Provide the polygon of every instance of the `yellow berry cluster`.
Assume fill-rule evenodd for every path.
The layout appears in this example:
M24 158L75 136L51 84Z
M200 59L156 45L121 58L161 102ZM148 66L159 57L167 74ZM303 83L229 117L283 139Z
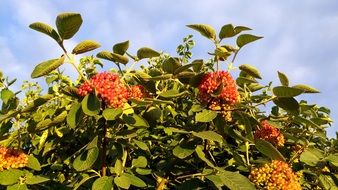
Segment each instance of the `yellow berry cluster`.
M294 173L287 163L278 160L274 160L270 163L266 164L261 167L255 168L252 169L249 176L250 181L252 181L258 189L271 190L301 190L301 186L299 182L299 180L300 176Z
M24 153L21 151L16 150L8 148L2 147L0 147L0 171L2 171L6 169L14 168L18 168L25 167L28 163L28 156Z

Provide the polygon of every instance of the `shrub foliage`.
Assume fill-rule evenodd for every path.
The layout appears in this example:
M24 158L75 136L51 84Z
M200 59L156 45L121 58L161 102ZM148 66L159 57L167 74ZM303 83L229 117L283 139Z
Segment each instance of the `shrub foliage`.
M117 43L109 50L100 51L96 56L83 56L77 64L76 56L99 48L100 44L92 40L85 40L76 45L71 52L64 47L64 43L75 35L82 24L81 14L75 13L62 13L56 17L56 29L42 22L32 23L30 28L45 34L55 40L63 52L61 56L42 62L35 67L31 74L32 78L44 78L46 82L45 91L36 83L25 81L20 91L14 92L11 87L14 81L0 73L0 85L2 105L0 115L0 189L91 189L95 190L124 189L246 189L337 189L338 175L338 140L327 138L325 129L331 124L330 109L300 100L303 93L318 93L318 89L302 84L292 85L284 73L277 72L281 85L261 84L262 77L258 69L249 64L237 65L235 59L240 50L261 37L249 34L250 28L243 26L224 25L218 33L211 26L203 24L186 25L208 39L214 45L214 49L206 54L207 59L192 59L192 50L195 45L192 35L187 36L177 48L177 56L154 50L148 47L142 47L135 52L128 51L129 41ZM71 64L79 75L75 81L63 74L62 68L64 64ZM103 64L113 68L108 71L102 71ZM234 70L238 70L238 76L234 78ZM234 39L235 45L229 44Z

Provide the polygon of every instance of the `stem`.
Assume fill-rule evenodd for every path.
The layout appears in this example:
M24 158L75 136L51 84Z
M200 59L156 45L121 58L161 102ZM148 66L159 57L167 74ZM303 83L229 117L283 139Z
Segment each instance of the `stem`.
M253 107L255 107L266 103L275 99L277 97L275 96L271 96L271 97L261 102L254 105Z
M248 141L245 142L246 150L246 161L248 166L250 166L249 155L249 151L250 145Z
M126 148L123 153L122 162L123 169L125 167L128 153L128 151Z
M231 62L234 63L235 60L239 51L238 49L235 53Z
M82 78L86 81L87 81L87 79L83 74L78 68L75 64L74 58L68 55L67 51L64 46L62 41L60 44L59 42L59 45L62 49L64 52L66 56L69 60L69 63L71 63L73 67L74 67L81 77Z
M197 173L193 174L183 175L176 178L177 179L182 179L192 177L193 178L199 176L204 176L207 174L200 173Z
M123 77L123 72L121 68L119 63L116 63L116 64L118 67L120 73Z
M101 171L102 169L102 176L106 176L106 168L107 170L106 161L106 157L107 141L106 135L107 131L107 125L106 122L103 126L103 133L102 148L102 166Z

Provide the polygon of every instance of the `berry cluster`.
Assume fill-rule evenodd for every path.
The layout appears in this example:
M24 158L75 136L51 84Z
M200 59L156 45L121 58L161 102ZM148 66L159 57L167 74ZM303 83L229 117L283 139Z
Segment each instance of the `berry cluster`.
M252 169L249 176L250 181L252 181L258 189L275 190L301 190L301 186L299 182L299 175L295 174L292 170L288 165L288 164L282 161L274 160L270 163L268 163L261 167Z
M127 102L129 95L127 87L126 87L117 74L107 72L104 72L97 74L94 76L88 81L87 81L80 86L78 90L78 94L81 96L84 96L91 92L95 89L96 92L99 97L103 99L108 106L114 108L123 107L126 102Z
M25 167L28 163L28 156L24 153L20 151L8 148L2 147L0 147L0 171L3 171L4 169L17 168Z
M208 104L209 109L221 112L223 116L227 121L231 120L231 112L227 110L232 108L239 100L239 95L237 89L236 84L229 72L225 71L218 71L216 72L212 72L205 75L202 80L198 87L199 91L199 97L201 101Z
M278 147L284 146L285 140L283 135L278 128L276 128L269 124L269 122L265 120L264 120L260 122L261 128L256 131L254 135L254 138L257 139L261 139L265 140L269 142L275 146L280 146Z
M148 97L149 95L145 89L142 85L137 85L135 86L131 86L129 90L129 98L134 98L132 99L140 100L144 98L144 97Z

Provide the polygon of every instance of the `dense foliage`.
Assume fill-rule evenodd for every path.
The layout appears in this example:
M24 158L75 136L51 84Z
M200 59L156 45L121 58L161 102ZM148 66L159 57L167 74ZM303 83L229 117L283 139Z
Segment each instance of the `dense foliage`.
M315 88L303 84L291 85L285 73L277 72L282 85L260 84L261 76L258 69L248 64L240 65L234 64L236 56L244 46L261 38L247 33L252 29L242 26L224 25L218 34L211 26L202 24L186 25L208 39L214 44L215 49L205 55L208 59L192 59L192 49L196 45L191 35L184 38L182 43L177 48L177 55L171 55L145 47L140 48L135 54L129 51L129 41L114 44L111 50L101 51L95 56L82 57L77 64L74 56L91 51L100 47L99 43L91 40L83 40L70 53L64 47L64 42L75 35L83 22L79 13L62 13L56 17L56 30L46 24L39 22L31 24L30 28L43 33L54 39L59 45L63 52L61 57L45 61L37 65L31 74L32 78L44 77L49 89L43 90L37 83L25 81L20 91L14 92L11 87L15 80L0 74L0 85L2 105L0 115L0 189L142 189L264 189L337 189L338 181L338 139L328 139L325 129L331 125L330 109L300 100L300 95L307 93L319 93ZM80 76L74 81L62 73L62 64L72 64ZM102 67L113 63L118 66L107 71L102 71ZM234 77L233 70L239 69L239 77ZM236 45L231 45L229 39L235 39Z

